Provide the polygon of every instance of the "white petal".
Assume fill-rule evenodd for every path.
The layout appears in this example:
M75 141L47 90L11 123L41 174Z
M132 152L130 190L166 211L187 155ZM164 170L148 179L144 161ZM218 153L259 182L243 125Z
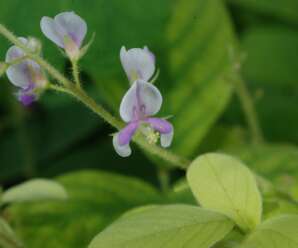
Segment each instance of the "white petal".
M159 91L155 86L150 83L143 81L137 80L131 87L124 96L120 105L120 116L125 122L129 122L135 118L134 113L135 110L143 111L144 116L150 116L156 114L160 110L162 103L162 97ZM137 95L139 95L139 102L137 99ZM145 108L140 109L141 106L144 106Z
M172 142L174 133L174 129L173 131L167 134L161 134L160 140L161 144L162 147L166 148L170 146Z
M160 109L163 101L162 96L160 92L157 87L150 83L144 81L140 81L139 79L138 84L140 88L140 96L142 103L145 107L145 114L146 116L150 116L154 115L159 112Z
M151 78L154 73L155 69L155 62L154 55L149 51L147 47L143 49L139 48L134 48L127 51L125 47L123 46L120 51L120 59L123 67L130 81L132 82L138 79L141 79L147 81Z
M54 19L57 24L64 29L64 30L72 39L77 45L79 48L87 32L87 25L85 21L79 16L73 12L64 12L59 14L54 18Z
M13 85L23 88L27 88L31 81L30 73L29 75L27 69L27 64L26 62L22 62L22 63L15 65L9 67L6 72L7 76Z
M5 59L8 63L12 61L13 60L17 59L24 56L25 55L21 48L20 48L16 46L13 46L9 48L6 54L6 59ZM29 41L25 38L21 37L17 38L24 44L26 45L28 42Z
M10 66L9 67L6 72L7 76L12 83L16 86L23 88L25 88L30 84L31 80L30 74L28 72L28 66L29 60L26 60L18 64ZM19 47L15 46L11 46L8 50L6 54L6 59L5 59L8 63L14 60L22 57L25 55L23 51ZM21 37L19 38L18 38L22 43L27 44L27 39Z
M53 19L49 17L42 17L40 25L42 31L45 36L52 41L57 45L62 48L64 48L64 36L67 34L60 28L59 28Z
M113 137L113 144L114 148L118 155L120 155L122 157L126 157L130 156L132 152L130 147L129 144L122 146L119 145L118 140L118 134L115 134Z

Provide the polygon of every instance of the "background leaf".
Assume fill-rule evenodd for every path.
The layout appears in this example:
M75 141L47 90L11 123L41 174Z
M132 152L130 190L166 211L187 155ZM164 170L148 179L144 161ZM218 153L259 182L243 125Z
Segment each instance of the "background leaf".
M192 206L184 205L169 205L165 206L161 206L146 208L134 212L124 216L115 222L96 237L90 244L89 248L99 248L104 247L119 248L125 247L136 248L140 247L149 248L161 247L182 248L182 247L189 248L193 247L206 248L210 247L225 236L233 228L233 223L226 217L217 213Z
M146 204L161 203L161 196L153 187L139 180L127 177L102 172L90 171L81 171L83 172L72 173L61 176L58 180L66 189L69 196L68 200L61 202L20 204L9 209L9 212L12 219L11 221L17 233L28 247L39 248L42 246L46 248L59 247L68 247L77 248L86 247L93 237L107 225L128 209ZM56 237L52 239L48 237ZM43 240L47 240L46 244Z
M285 216L282 216L270 219L260 225L248 238L244 243L244 244L239 247L243 248L260 248L279 247L288 248L297 247L298 243L298 238L297 234L298 230L298 215L289 215Z
M26 202L50 200L65 200L67 197L67 193L63 187L58 183L51 180L43 179L32 179L21 184L13 187L5 191L2 196L1 201L3 204L10 203L15 203Z
M10 248L19 248L23 247L21 243L15 235L14 231L11 228L8 224L4 219L0 218L0 245L1 247Z
M254 176L247 167L238 160L230 156L221 154L210 153L205 155L200 156L192 162L187 172L187 180L194 195L199 202L203 207L217 211L226 215L232 219L244 230L253 229L260 223L262 211L262 201Z
M262 15L267 16L273 17L284 21L290 23L298 24L298 17L297 13L298 9L298 5L297 1L293 0L285 0L281 2L282 1L274 0L228 0L226 1L230 3L241 8L243 8Z

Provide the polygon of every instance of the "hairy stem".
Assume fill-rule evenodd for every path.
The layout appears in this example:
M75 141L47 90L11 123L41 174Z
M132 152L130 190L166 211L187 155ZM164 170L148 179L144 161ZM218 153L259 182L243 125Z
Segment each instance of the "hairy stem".
M77 86L77 87L81 88L81 84L80 80L79 73L78 61L74 60L71 61L72 67L72 71L73 79L75 83Z
M66 89L59 87L52 86L49 88L70 94L76 98L97 114L111 125L119 130L124 127L124 123L115 117L107 111L100 105L95 102L91 97L86 94L86 92L79 88L74 85L72 85ZM156 145L149 144L141 135L133 137L133 141L136 143L142 148L150 153L159 157L173 165L177 167L182 169L186 169L190 161L175 154Z
M166 168L157 168L157 174L160 185L160 187L163 193L168 193L170 189L170 170L169 170Z

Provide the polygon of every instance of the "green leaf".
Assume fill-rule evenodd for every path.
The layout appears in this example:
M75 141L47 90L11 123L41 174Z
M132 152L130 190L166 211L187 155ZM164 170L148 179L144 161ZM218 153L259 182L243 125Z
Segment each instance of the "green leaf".
M41 134L37 143L38 147L37 147L39 158L46 161L51 158L64 151L72 145L78 143L83 139L97 130L102 126L103 122L101 119L83 105L74 101L66 96L60 95L49 96L42 99L42 113L40 113L37 120L36 120ZM63 98L65 101L57 105L57 98Z
M269 248L274 247L291 248L298 247L298 235L297 237L298 229L298 215L286 215L270 219L261 224L247 239L239 248Z
M67 198L67 194L64 188L58 183L51 180L43 179L33 179L13 187L4 192L1 200L3 204L10 203L30 202L32 201L55 200L64 200Z
M0 218L0 246L6 248L18 248L23 247L21 243L17 237L16 236L14 232L9 225L4 219Z
M165 68L161 67L162 91L164 97L163 114L174 114L172 121L175 128L175 134L173 146L174 151L185 156L193 155L202 140L210 128L223 112L229 101L232 91L232 84L225 78L230 71L232 63L229 56L229 49L233 47L234 41L233 33L230 22L224 7L220 1L188 0L178 0L172 7L173 12L166 31L166 47L168 47L167 55L165 54L157 55L158 60L161 60ZM166 71L170 75L164 75ZM163 83L168 82L168 86ZM167 58L166 62L162 61Z
M267 17L269 16L273 17L289 22L297 24L298 22L298 14L297 16L298 8L298 2L295 0L282 0L284 1L276 0L228 0L226 1L232 3L238 6L242 7L245 9L251 10L257 13L263 14L263 15Z
M67 174L56 179L66 188L69 196L67 201L59 202L51 202L19 204L9 208L9 213L12 218L12 225L27 247L34 248L45 247L43 248L64 247L81 248L87 246L95 235L124 212L132 208L143 205L160 203L162 200L160 194L151 186L142 181L136 179L98 171L81 171Z
M292 54L298 52L298 33L293 29L271 25L273 26L259 26L248 30L243 34L242 39L243 52L248 54L246 61L244 59L243 68L243 74L246 79L254 84L266 86L285 88L287 86L293 86L297 89L296 81L297 77L298 59ZM276 51L273 54L272 51ZM267 63L269 59L270 63ZM264 70L265 66L267 70Z
M263 216L264 219L281 214L294 214L298 213L298 174L297 170L298 156L298 150L296 146L283 144L264 144L260 145L239 145L235 147L229 147L228 149L222 148L227 152L240 158L247 164L265 180L257 180L264 197ZM267 184L269 180L270 184Z
M252 230L260 223L262 210L262 201L254 176L246 166L238 160L230 156L221 154L210 153L205 155L200 156L192 162L187 172L187 179L193 193L196 198L203 207L217 211L228 216L236 222L243 230Z
M220 214L207 210L196 207L185 205L168 205L146 208L134 212L124 216L118 220L94 238L88 248L103 248L107 247L112 248L137 248L141 247L148 248L164 247L179 248L189 248L193 247L200 248L206 248L210 247L220 240L231 231L233 224L228 218Z
M298 178L297 163L298 165L298 148L295 146L280 144L264 144L262 145L239 146L231 148L226 151L239 157L248 164L249 164L252 169L261 175L269 179L275 183L278 187L291 195L298 200L298 192L295 190L298 186L297 182Z

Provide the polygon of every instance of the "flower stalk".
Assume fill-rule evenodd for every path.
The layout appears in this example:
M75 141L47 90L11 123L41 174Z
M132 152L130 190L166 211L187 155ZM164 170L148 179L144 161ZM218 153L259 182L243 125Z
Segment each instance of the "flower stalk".
M28 57L38 63L50 76L59 82L59 86L52 84L48 88L61 92L66 93L71 95L81 102L111 125L119 130L124 127L124 123L115 117L103 107L97 103L82 89L65 77L57 70L50 64L38 54L34 53L27 47L21 42L18 39L12 32L7 29L4 25L0 24L0 34L7 38L10 42L19 47L24 51L25 51ZM131 139L136 143L142 148L150 153L150 154L155 155L166 161L170 164L178 168L182 169L186 169L190 161L158 146L153 144L149 144L141 134Z

